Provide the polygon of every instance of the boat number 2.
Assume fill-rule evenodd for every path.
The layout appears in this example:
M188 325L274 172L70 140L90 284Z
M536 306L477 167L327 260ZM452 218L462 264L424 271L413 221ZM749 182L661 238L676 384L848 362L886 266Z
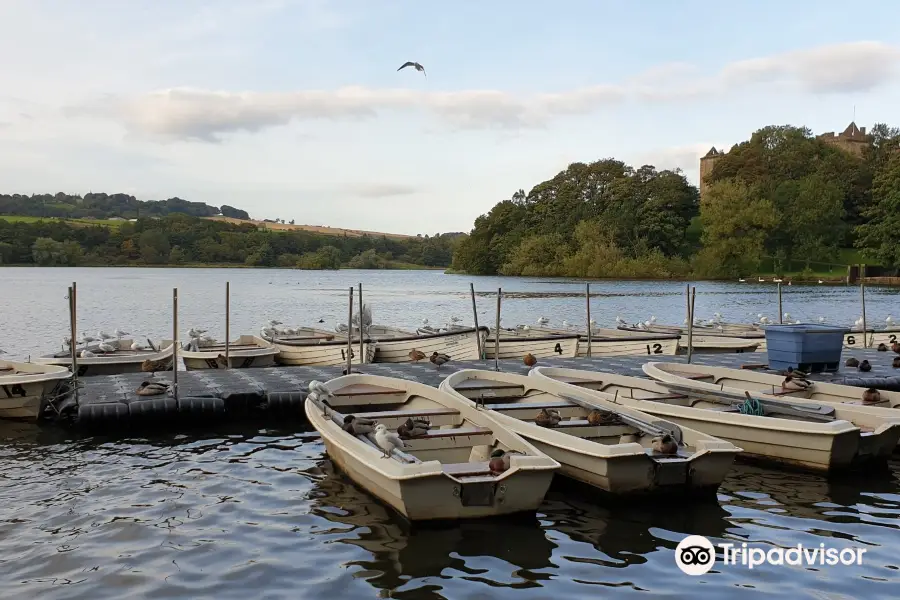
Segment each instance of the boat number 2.
M559 354L561 355L563 351L562 350L560 343L557 343L554 348L554 351Z
M897 343L897 336L893 334L892 334L890 335L889 336L889 342L892 344Z
M850 335L852 336L847 336L846 340L848 345L853 345L855 344L855 340L854 336Z
M652 345L652 354L662 354L662 348L661 344L657 343L656 343ZM649 344L646 346L647 350L647 355L651 354L651 347Z
M343 349L341 349L341 353L343 361L344 360L346 360L346 351ZM354 352L351 347L350 353L350 357L351 359L355 358L355 356Z

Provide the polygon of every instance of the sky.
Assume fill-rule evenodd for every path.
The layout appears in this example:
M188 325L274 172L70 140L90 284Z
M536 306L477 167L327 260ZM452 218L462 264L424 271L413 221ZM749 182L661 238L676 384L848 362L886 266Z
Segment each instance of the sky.
M681 169L692 183L698 184L698 159L712 146L728 148L768 124L804 125L816 132L842 131L854 118L860 127L883 121L897 125L900 100L900 3L867 1L720 1L509 0L440 2L423 0L0 0L0 193L128 193L145 200L174 197L243 208L254 218L281 218L299 223L412 234L471 230L474 219L522 187L526 191L574 163L613 157L629 164ZM409 59L421 63L427 72L396 69Z

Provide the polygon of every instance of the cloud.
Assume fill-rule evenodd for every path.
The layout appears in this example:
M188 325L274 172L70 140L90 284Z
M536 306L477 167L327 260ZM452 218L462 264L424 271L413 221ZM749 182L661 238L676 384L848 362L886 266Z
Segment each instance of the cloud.
M498 90L478 90L427 92L404 89L375 89L362 87L286 92L234 92L181 88L169 89L134 97L111 96L64 110L68 116L111 117L123 123L130 132L159 138L215 142L234 132L256 132L266 128L285 125L295 120L334 119L370 119L385 111L426 111L457 129L489 129L514 130L545 127L554 118L589 114L628 101L671 102L736 92L750 86L778 85L813 94L869 91L892 80L897 74L900 48L877 42L854 42L792 52L730 63L713 76L704 76L696 67L682 63L662 64L619 84L597 85L561 92L521 97Z
M407 195L411 195L419 192L419 188L403 184L379 183L373 183L354 186L350 189L351 193L361 197L374 198L381 198Z

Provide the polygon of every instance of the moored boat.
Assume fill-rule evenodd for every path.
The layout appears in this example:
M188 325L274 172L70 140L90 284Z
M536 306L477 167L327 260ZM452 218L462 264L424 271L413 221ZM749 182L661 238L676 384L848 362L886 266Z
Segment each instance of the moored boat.
M750 330L731 332L709 326L694 326L690 334L691 343L694 353L731 353L754 352L765 348L765 334L761 331ZM658 333L675 334L680 336L678 353L683 353L687 351L689 334L686 327L652 324L648 325L644 324L640 326L618 325L619 330L641 333Z
M273 344L277 352L275 360L279 365L294 366L332 366L345 365L347 361L348 345L346 338L318 333L308 334L302 333L298 335L287 335L275 337ZM358 340L350 345L349 352L352 364L369 363L373 362L375 351L375 344L368 339L364 339L362 361L360 361Z
M148 364L155 364L153 370L170 370L173 351L172 343L163 341L159 348L151 344L149 339L147 344L136 344L132 339L108 339L105 343L115 350L103 353L99 344L90 344L78 350L77 364L79 377L101 375L110 375L145 371ZM66 349L59 352L35 358L35 362L40 364L62 366L71 369L72 358L70 350ZM86 350L84 357L81 353Z
M802 383L793 383L784 376L745 369L737 369L691 364L652 362L642 367L647 376L667 386L674 385L686 386L698 389L718 391L729 390L734 394L741 396L747 391L763 397L798 399L819 403L838 405L855 405L876 409L876 414L900 419L900 411L893 410L900 407L900 392L881 390L872 393L864 388L819 381L806 380Z
M884 464L900 438L900 419L892 419L849 405L833 406L799 400L724 395L714 390L697 390L687 386L672 386L646 379L604 373L570 369L537 368L531 376L557 380L561 384L593 390L597 394L611 395L617 402L731 442L743 448L742 456L822 472L842 470L865 464Z
M359 485L412 521L476 518L535 511L541 504L559 464L470 405L443 391L413 381L353 373L313 387L305 403L305 412L310 422L322 436L328 454L334 463ZM404 448L379 447L379 440L398 441L391 434L404 428L407 434L402 441ZM372 429L379 425L386 427L383 433ZM414 427L406 428L407 422L414 422ZM324 385L327 395L318 391Z
M739 448L730 443L649 415L634 408L618 405L589 391L562 385L548 379L493 371L462 370L446 378L441 384L441 389L455 394L488 413L503 426L519 435L561 464L561 474L617 496L642 495L658 492L689 495L714 492L730 469Z
M179 355L182 359L187 370L269 367L275 365L275 357L279 351L272 343L257 336L249 335L243 335L229 343L227 361L225 343L216 341L202 342L179 351Z
M678 349L679 341L679 335L648 332L640 332L615 329L591 327L590 354L593 357L603 356L646 355L675 355ZM588 353L588 338L586 329L557 328L537 326L522 326L516 327L520 331L524 331L529 336L563 335L578 334L577 357L586 357Z
M483 344L489 330L481 326L477 332L474 328L462 328L431 333L414 333L383 326L374 326L366 329L366 335L377 343L373 362L380 363L394 363L411 362L410 353L416 349L428 356L434 353L445 354L455 361L479 360L479 343ZM355 342L358 346L358 335L355 335ZM354 329L354 335L359 330ZM345 333L342 338L346 339Z
M0 419L36 420L41 413L44 403L60 393L73 374L64 366L0 360Z
M535 336L527 335L515 329L511 330L502 329L499 338L499 359L519 359L530 353L537 359L546 358L573 358L578 354L579 336L576 332L563 335L541 335ZM484 343L484 353L486 359L493 359L497 354L496 331L491 329Z

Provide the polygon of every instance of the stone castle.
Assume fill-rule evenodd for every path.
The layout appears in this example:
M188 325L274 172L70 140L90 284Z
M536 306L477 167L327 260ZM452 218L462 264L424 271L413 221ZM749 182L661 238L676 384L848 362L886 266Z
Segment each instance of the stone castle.
M823 133L815 137L826 143L858 156L862 156L869 142L865 127L859 127L852 121L847 128L839 134L832 132ZM700 178L700 190L701 198L708 185L705 180L711 172L716 161L727 153L712 147L706 155L700 158L699 174Z

